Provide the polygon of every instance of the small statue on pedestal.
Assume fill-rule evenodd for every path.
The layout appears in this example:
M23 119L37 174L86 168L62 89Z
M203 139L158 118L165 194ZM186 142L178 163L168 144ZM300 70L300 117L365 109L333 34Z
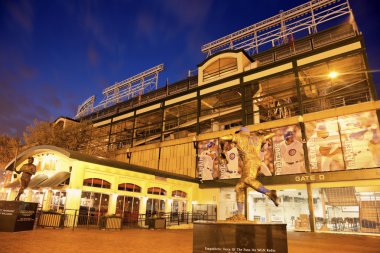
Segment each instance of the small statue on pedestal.
M15 201L19 201L20 197L28 186L32 176L33 175L36 173L36 166L32 163L34 162L34 158L32 157L28 157L28 163L23 165L20 170L21 171L14 171L18 174L22 173L21 179L20 180L21 186L19 190L18 194L15 199Z
M224 136L219 139L222 141L234 142L240 153L244 164L240 179L235 188L238 213L226 220L237 221L246 220L246 217L243 215L245 199L245 190L250 187L259 192L264 194L270 198L277 207L280 203L275 190L270 190L266 188L256 179L258 174L259 169L262 163L259 156L262 144L268 139L273 137L274 133L265 134L261 131L251 134L248 128L242 127L239 131L234 134Z

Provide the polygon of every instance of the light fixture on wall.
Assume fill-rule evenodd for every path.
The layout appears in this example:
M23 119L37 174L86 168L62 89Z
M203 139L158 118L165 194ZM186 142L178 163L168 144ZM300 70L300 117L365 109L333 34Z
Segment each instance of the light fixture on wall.
M131 157L131 153L129 149L129 147L126 151L127 158L130 159Z

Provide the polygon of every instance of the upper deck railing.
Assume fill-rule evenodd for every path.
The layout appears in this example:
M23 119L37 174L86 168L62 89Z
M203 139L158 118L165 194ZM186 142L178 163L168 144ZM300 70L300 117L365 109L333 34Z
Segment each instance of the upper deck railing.
M209 56L220 51L229 49L230 50L244 49L248 54L253 55L266 50L269 47L273 47L291 42L300 32L307 31L309 35L316 33L319 25L336 19L340 17L350 15L350 20L354 22L352 11L350 8L348 0L314 0L286 11L282 11L276 15L235 32L216 40L206 44L201 47L201 51Z

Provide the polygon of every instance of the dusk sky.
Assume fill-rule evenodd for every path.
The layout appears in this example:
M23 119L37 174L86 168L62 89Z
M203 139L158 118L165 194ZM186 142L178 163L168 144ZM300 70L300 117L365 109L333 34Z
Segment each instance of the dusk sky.
M165 63L165 71L160 73L159 86L164 85L167 79L172 83L186 78L187 72L196 68L205 58L200 49L202 45L279 13L280 10L287 10L308 1L260 0L235 0L231 1L213 0L142 0L138 1L116 0L93 1L47 0L24 1L0 0L0 134L21 135L27 125L31 125L34 119L52 121L61 116L74 117L78 107L83 101L92 95L97 95L95 106L102 98L101 93L104 88L159 64ZM380 69L380 32L379 28L380 20L378 1L370 0L349 0L359 27L363 33L366 44L370 68L374 70ZM373 78L378 86L380 81L380 73L374 73Z

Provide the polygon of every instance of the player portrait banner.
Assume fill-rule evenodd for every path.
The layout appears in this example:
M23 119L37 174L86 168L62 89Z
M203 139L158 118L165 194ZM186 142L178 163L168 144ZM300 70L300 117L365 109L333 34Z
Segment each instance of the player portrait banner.
M368 112L364 112L338 117L345 164L347 169L354 169L371 168L380 166L380 136L378 120L376 111L370 111Z
M220 141L220 153L219 166L221 174L221 179L226 179L239 178L241 177L241 173L243 166L243 162L239 156L238 150L235 143L226 141Z
M272 129L272 132L276 134L272 139L273 145L275 174L279 175L306 173L304 157L304 151L302 141L302 134L299 125L291 125L289 126L282 127L280 128Z
M211 140L207 140L198 142L198 171L199 175L198 176L203 180L210 180L219 179L220 177L219 161L218 160L219 152L218 147L219 149L219 144L218 139L209 139Z
M337 118L331 118L327 119L309 122L305 123L305 127L307 139L307 143L309 163L309 167L311 172L317 172L336 171L345 169L343 160L342 147L341 143Z

